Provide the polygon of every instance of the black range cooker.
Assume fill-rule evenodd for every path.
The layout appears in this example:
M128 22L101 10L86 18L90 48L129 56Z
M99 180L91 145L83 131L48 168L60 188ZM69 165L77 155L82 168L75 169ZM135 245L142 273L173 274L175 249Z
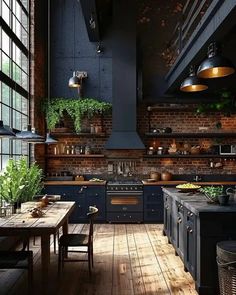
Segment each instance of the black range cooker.
M107 186L107 222L136 222L138 223L143 222L143 186L141 180L121 180L117 181L108 181Z

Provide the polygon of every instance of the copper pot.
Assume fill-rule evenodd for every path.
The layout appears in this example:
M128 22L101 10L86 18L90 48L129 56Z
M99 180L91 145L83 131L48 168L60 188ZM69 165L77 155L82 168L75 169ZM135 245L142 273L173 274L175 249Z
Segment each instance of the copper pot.
M161 173L161 180L164 181L170 181L172 178L172 174L169 172L165 172Z
M151 172L150 174L150 178L156 181L159 181L161 176L160 173L156 172Z

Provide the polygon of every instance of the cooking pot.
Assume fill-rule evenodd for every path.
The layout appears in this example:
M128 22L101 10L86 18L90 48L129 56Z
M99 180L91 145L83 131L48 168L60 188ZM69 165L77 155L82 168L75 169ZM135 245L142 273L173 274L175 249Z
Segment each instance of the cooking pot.
M162 172L161 175L161 180L164 181L170 181L172 178L172 174L171 173L166 171L167 172Z
M154 171L150 173L150 178L156 180L154 181L159 181L161 176L160 173Z

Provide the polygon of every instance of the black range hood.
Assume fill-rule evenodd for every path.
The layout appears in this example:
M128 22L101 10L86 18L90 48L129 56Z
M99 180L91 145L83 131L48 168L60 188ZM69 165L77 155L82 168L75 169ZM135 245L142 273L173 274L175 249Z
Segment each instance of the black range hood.
M136 107L137 109L136 101L137 89L136 66L136 0L113 0L113 37L112 60L112 84L113 100L112 104L113 108L112 113L112 133L105 146L106 149L146 149L140 138L136 130Z

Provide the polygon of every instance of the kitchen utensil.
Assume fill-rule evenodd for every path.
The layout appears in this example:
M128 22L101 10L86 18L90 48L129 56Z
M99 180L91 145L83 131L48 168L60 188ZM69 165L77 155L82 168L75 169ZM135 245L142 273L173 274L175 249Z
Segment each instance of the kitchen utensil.
M162 172L161 175L161 180L164 181L170 181L172 178L172 174L171 173L166 171L167 172Z
M150 173L150 179L153 179L155 181L159 181L161 176L160 173L153 171Z

